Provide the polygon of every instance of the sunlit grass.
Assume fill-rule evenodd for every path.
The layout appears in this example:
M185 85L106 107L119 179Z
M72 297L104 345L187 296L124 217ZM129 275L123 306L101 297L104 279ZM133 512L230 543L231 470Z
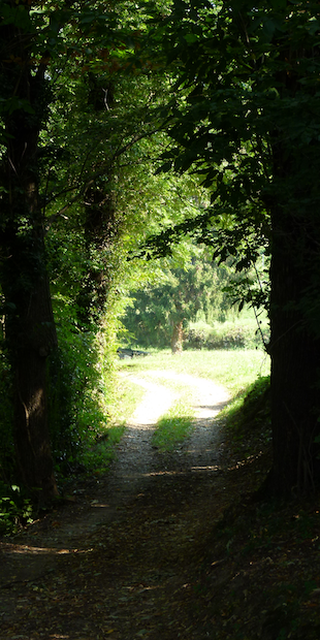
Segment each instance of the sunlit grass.
M153 439L154 446L164 450L172 450L177 444L182 442L192 432L192 391L189 386L187 388L179 382L161 377L161 372L167 370L208 379L226 388L230 394L230 401L221 414L228 420L232 415L242 404L246 391L257 378L269 375L270 369L270 359L264 351L255 349L248 350L186 351L178 355L172 355L171 350L153 351L146 357L138 357L131 360L119 361L118 366L119 371L148 377L148 371L158 371L157 381L165 386L169 386L180 393L179 401L172 407L169 413L163 416L158 423ZM127 397L126 404L129 409L136 388L131 390L131 399ZM137 403L135 398L135 403L131 405L133 413Z
M163 451L172 451L177 445L182 443L192 432L192 420L193 416L192 411L186 411L186 407L185 403L180 401L165 415L159 420L152 438L152 445Z

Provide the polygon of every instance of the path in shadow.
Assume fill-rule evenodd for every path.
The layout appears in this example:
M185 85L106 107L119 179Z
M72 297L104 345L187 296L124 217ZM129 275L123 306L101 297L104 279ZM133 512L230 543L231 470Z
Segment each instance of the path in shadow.
M133 378L146 389L145 397L130 422L118 449L118 456L105 478L85 480L76 487L76 500L31 526L24 534L0 544L1 564L0 582L2 601L2 638L90 640L96 638L116 640L133 640L140 637L156 640L201 638L192 604L188 559L195 553L203 532L218 512L218 496L223 494L223 482L219 481L219 452L222 444L218 426L214 418L228 399L225 390L208 381L190 376L161 371L147 373L148 378ZM171 453L161 453L152 447L151 440L157 419L168 410L177 395L160 383L162 377L190 387L194 394L195 419L193 436Z

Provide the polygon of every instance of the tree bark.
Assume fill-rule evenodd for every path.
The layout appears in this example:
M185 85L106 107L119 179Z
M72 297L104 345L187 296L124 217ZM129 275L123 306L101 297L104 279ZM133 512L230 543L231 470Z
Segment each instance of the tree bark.
M308 321L306 309L304 312L302 301L310 284L310 272L308 267L313 251L314 234L310 239L310 219L294 221L294 218L283 220L278 209L273 216L273 253L271 269L272 292L271 297L271 406L273 437L273 467L269 480L272 494L288 494L292 491L304 492L309 491L320 478L319 445L314 441L319 429L318 415L319 401L319 382L320 340L313 332ZM304 244L303 256L300 251ZM320 229L317 230L320 242Z
M110 285L110 268L106 259L106 255L118 232L118 222L116 218L112 193L99 187L93 182L88 188L85 194L85 220L84 225L87 260L91 265L84 278L77 302L79 320L82 326L88 326L92 321L98 326L103 318ZM99 256L99 263L96 257Z
M173 354L180 353L182 352L183 344L183 321L176 321L173 327L173 332L172 336L171 345L172 352Z
M24 303L20 305L18 323L14 319L10 328L10 320L6 324L7 342L14 366L14 431L17 467L22 482L28 487L38 492L40 501L49 499L58 494L53 471L53 462L51 454L48 421L47 374L46 360L50 352L57 344L55 328L52 314L50 294L47 279L45 275L42 279L35 282L33 288L29 293L29 301L24 295Z
M273 123L275 127L270 136L273 168L273 194L270 208L272 232L271 244L272 256L270 277L271 283L270 317L271 323L271 411L273 435L273 467L267 483L273 495L287 495L292 492L307 493L320 481L320 448L315 439L319 436L320 340L320 230L319 205L320 198L319 171L320 145L317 130L311 136L305 135L310 122L316 123L315 114L319 109L313 85L301 92L300 62L318 55L314 49L291 49L291 32L278 58L282 68L275 78L279 91L278 112L279 120Z
M36 491L40 501L44 501L58 494L53 472L53 462L50 450L50 442L48 422L47 373L47 358L50 352L57 347L57 339L52 308L46 265L45 250L40 230L36 225L23 237L17 233L3 233L1 237L2 247L6 247L7 254L1 272L1 285L5 300L6 315L5 320L5 342L13 374L14 428L14 435L17 467L20 479L27 487Z
M319 415L320 311L320 221L318 212L319 192L317 170L320 149L318 143L300 145L298 151L288 135L282 133L273 137L273 161L274 167L275 195L271 208L272 242L270 318L271 322L270 354L271 358L271 409L274 459L270 480L272 493L286 495L293 491L301 493L310 491L320 479L320 451L315 439L319 432ZM287 80L287 88L295 96L295 82ZM295 117L299 119L299 110Z
M0 283L5 302L5 340L13 375L14 393L14 432L17 466L21 481L29 488L35 490L41 502L58 494L54 477L48 425L47 382L46 360L50 350L56 348L57 342L48 281L43 226L43 212L39 198L39 178L40 174L38 140L51 98L45 79L45 66L40 62L37 71L31 57L34 30L29 34L15 26L14 22L0 27L1 76L8 107L1 116L5 129L3 138L7 149L2 155L0 166L1 202L2 217L0 232L0 246L1 254ZM28 12L31 5L23 5L22 10ZM15 4L10 0L6 3L14 9Z

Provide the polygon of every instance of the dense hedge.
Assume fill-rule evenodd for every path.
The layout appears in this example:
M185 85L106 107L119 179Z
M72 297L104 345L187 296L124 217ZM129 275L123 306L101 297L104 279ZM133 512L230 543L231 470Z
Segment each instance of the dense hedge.
M212 326L202 322L197 323L190 323L189 327L185 335L184 348L199 349L206 349L211 350L218 349L251 348L261 346L262 342L261 333L253 323L243 324L235 322L216 323ZM265 343L269 341L269 335L268 326L261 327Z

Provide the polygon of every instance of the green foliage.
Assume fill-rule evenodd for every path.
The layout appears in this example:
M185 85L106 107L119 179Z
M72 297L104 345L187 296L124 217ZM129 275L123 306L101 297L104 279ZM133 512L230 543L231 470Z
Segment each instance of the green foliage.
M124 431L125 427L120 425L114 425L108 427L100 437L93 439L86 438L86 446L77 458L77 463L84 466L87 473L105 473L109 467L110 463L116 456L116 446L120 441Z
M258 491L262 487L269 472L272 461L271 454L272 435L271 424L271 408L270 375L263 376L259 375L254 381L240 389L222 411L220 415L224 425L225 439L229 449L229 453L234 462L234 468L238 469L244 464L254 464L255 471L252 480L252 491Z
M141 11L130 11L125 3L112 3L103 7L98 2L67 5L60 1L32 7L30 3L14 3L5 0L1 4L1 75L0 124L3 144L0 149L0 184L2 202L0 286L6 298L4 312L8 312L13 289L24 299L34 288L34 277L48 273L53 297L54 316L59 340L59 351L47 367L50 429L56 462L61 471L77 464L76 459L108 424L108 405L112 391L112 353L115 349L115 334L133 270L125 263L127 254L145 233L147 219L158 230L164 197L176 201L173 207L168 203L167 216L170 220L171 209L178 211L177 201L181 202L180 191L173 199L162 175L152 181L150 158L155 158L163 144L164 134L160 132L154 145L150 136L157 133L159 118L156 108L162 102L163 88L169 82L157 73L151 78L147 61L136 55L144 39L146 8L142 2ZM4 278L3 272L8 265L14 265L16 272ZM17 257L12 257L11 243L18 239ZM31 173L31 185L25 186L25 176ZM12 430L10 430L10 453L12 449ZM29 206L31 191L35 201ZM51 308L50 299L42 305ZM17 310L11 304L11 315ZM7 253L11 260L2 259Z
M30 501L18 485L8 485L0 480L0 535L9 535L17 532L22 524L26 524L32 521L32 517L33 509Z
M132 300L124 318L123 323L129 333L142 346L166 347L170 345L173 331L177 323L182 322L185 330L189 320L195 320L199 311L209 321L217 317L225 317L230 304L226 296L223 292L223 286L229 282L229 270L211 263L209 256L203 251L189 244L189 253L186 257L184 266L176 268L174 260L164 262L163 266L159 263L158 278L156 284L152 282L141 289L136 290L132 295Z
M256 381L246 388L245 392L242 392L236 405L230 406L225 413L227 417L227 428L232 430L232 438L236 441L241 441L246 440L245 445L248 450L248 440L252 439L256 434L261 442L264 437L265 441L270 441L271 434L270 405L270 376L259 376Z
M246 1L215 5L211 3L178 1L173 4L171 13L159 27L168 55L168 63L178 70L178 78L168 106L168 129L174 143L172 148L164 153L164 171L173 166L181 174L190 168L201 176L204 184L211 191L211 205L198 217L164 233L153 243L159 252L176 237L189 232L213 248L215 258L222 260L231 255L240 271L256 264L262 248L266 257L270 252L271 225L270 212L277 202L287 218L301 219L302 211L318 201L313 185L317 182L317 154L319 98L317 90L318 44L317 38L318 10L316 2L291 5L287 3L255 4ZM242 291L242 299L249 302L253 295L257 304L267 306L269 295L268 281L263 275L260 286L253 292ZM309 288L303 302L305 311L312 306ZM277 165L281 153L284 166ZM274 172L275 166L279 166L279 176ZM289 170L289 156L292 160Z
M166 127L173 145L163 153L163 171L173 168L180 174L191 170L203 180L202 184L210 191L210 203L200 215L150 240L148 250L152 247L162 255L165 244L187 232L212 247L214 259L223 261L232 255L237 270L247 273L250 268L256 268L258 285L247 293L243 287L241 305L252 302L270 312L272 334L269 347L274 364L272 382L274 386L273 420L275 461L269 486L271 491L290 494L293 486L305 484L304 490L314 490L313 474L319 479L319 468L312 463L320 452L314 441L319 427L316 417L319 412L318 393L319 384L320 266L318 247L320 240L319 205L320 195L319 176L320 106L318 81L319 73L319 8L316 2L287 2L257 3L245 0L215 4L198 0L177 0L158 30L165 42L168 64L176 73L177 80L168 102ZM270 284L265 276L271 252Z
M206 111L214 112L203 62L212 35L206 17L213 18L212 27L214 31L218 11L209 4L199 8L192 3L191 30L184 12L186 3L141 3L140 11L132 10L126 2L68 4L49 0L45 6L3 2L1 8L3 42L9 42L10 52L1 47L1 87L0 113L2 137L0 177L2 194L11 194L11 186L6 183L9 164L12 177L16 171L9 146L20 128L27 138L21 138L18 157L24 159L30 148L30 138L36 140L31 169L36 183L38 209L36 217L32 206L27 213L16 206L13 230L10 206L4 207L1 231L16 235L28 247L24 253L18 252L17 275L23 291L32 290L34 274L48 269L60 352L48 365L49 422L57 468L64 473L76 466L110 423L109 414L113 401L112 352L115 348L119 319L132 289L137 291L127 331L136 333L140 294L144 301L144 317L136 337L140 342L148 333L153 344L168 344L172 326L178 320L195 320L200 309L208 321L224 314L228 306L219 286L228 276L223 268L186 259L187 250L185 246L176 251L173 262L168 261L160 287L153 287L160 270L150 261L141 268L136 259L126 260L139 254L139 248L149 235L164 232L161 251L167 251L167 235L175 224L182 234L189 227L198 238L210 243L213 237L239 262L237 252L241 244L242 266L249 266L261 253L261 244L267 245L268 219L249 187L244 198L244 173L250 171L249 184L255 175L252 147L248 137L235 148L244 148L240 161L234 162L230 155L224 176L222 169L222 130L229 120L223 115L216 152L220 159L219 169L212 182L208 169L212 160L212 144L205 137L213 125ZM173 102L166 105L172 81L150 53L146 40L150 20L160 19L161 38L152 27L155 47L163 64L163 53L182 27L172 59L174 66L181 53L188 69L195 50L199 51L202 66L195 69L205 88L206 96L190 92L193 76L181 84ZM210 199L199 186L199 180L183 172L193 161L196 153L200 179L220 186L213 226ZM180 147L179 155L169 150L163 161L175 167L176 174L154 173L160 166L159 156L168 143L162 124L167 115L170 119L170 134ZM244 223L239 232L240 215L232 209L239 195L240 203L249 214L251 224ZM45 229L43 252L34 250L38 229ZM237 104L230 99L234 112L226 133L230 144L231 128L235 127ZM7 441L5 448L12 456L12 433L4 425ZM196 135L199 115L205 120L199 141ZM9 290L17 286L13 277L6 293L6 311L10 302ZM235 199L225 212L224 192ZM13 420L9 409L3 404L7 422ZM178 119L180 108L186 118L180 128ZM137 292L139 282L148 283L141 294ZM4 251L9 251L7 237L2 236ZM200 159L202 150L206 153L205 168ZM26 74L23 83L19 84L22 68ZM22 58L15 56L18 41ZM217 94L219 108L226 102ZM194 18L199 10L199 29ZM245 228L247 242L240 238ZM26 94L21 85L31 88Z
M226 321L222 323L216 322L209 324L203 322L189 323L184 344L184 348L217 350L222 349L250 349L263 346L260 333L255 323L243 321L241 317L236 321ZM268 328L264 325L263 330L265 340L268 340Z
M132 415L143 397L144 391L142 387L132 382L129 377L121 375L121 376L116 377L112 388L108 387L109 396L108 409L110 413L110 417L112 424L123 426ZM121 363L126 361L120 361L115 364L121 367ZM110 398L110 391L114 391L113 392Z
M64 474L72 469L76 469L78 464L83 464L82 459L86 452L108 425L107 393L105 383L103 367L101 363L102 355L97 334L92 332L80 332L65 325L60 327L59 335L60 353L59 359L51 364L50 379L50 416L52 444L58 470ZM111 386L111 375L108 381Z
M161 224L169 224L174 218L181 219L190 206L184 195L195 190L191 178L169 179L153 175L149 159L156 158L163 145L164 133L157 133L158 115L154 108L161 102L166 79L137 72L131 67L135 45L132 39L132 24L136 18L120 4L104 12L103 22L112 26L112 35L100 29L102 17L97 10L84 7L85 20L79 22L88 26L86 49L79 49L64 62L63 69L55 81L55 99L46 129L41 132L42 193L46 204L45 212L48 230L46 241L54 309L59 340L61 363L54 363L51 372L51 430L56 460L61 470L77 466L77 460L87 459L86 450L97 451L94 440L113 421L114 397L112 363L121 316L130 288L145 276L136 261L126 262L127 256L145 236L147 227L158 230ZM138 23L143 24L143 14L139 14ZM91 38L95 47L87 45Z

